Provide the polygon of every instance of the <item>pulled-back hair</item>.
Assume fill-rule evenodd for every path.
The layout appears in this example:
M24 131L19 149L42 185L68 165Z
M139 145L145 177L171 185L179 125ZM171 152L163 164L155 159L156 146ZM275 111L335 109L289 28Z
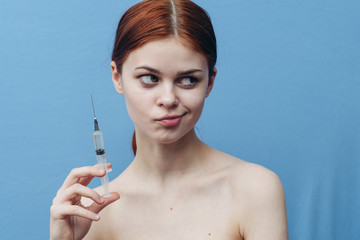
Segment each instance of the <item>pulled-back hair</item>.
M217 57L216 39L210 18L204 10L190 0L144 0L129 8L121 18L117 28L112 57L112 61L115 61L119 73L121 73L123 63L131 52L149 42L166 38L173 36L183 44L188 47L204 55L207 59L209 70L209 76L213 75ZM132 142L134 154L136 154L136 142L134 133Z

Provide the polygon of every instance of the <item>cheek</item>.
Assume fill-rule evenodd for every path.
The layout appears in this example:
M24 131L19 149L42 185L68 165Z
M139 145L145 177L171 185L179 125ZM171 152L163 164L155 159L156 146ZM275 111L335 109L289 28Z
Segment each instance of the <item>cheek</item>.
M125 98L126 102L126 105L128 113L133 122L135 123L142 119L143 119L144 111L146 109L144 105L140 100L140 98Z
M138 102L136 98L129 97L125 94L124 93L125 100L127 111L129 115L133 122L137 117L138 119L139 111L140 110L136 109L137 106L141 106Z
M147 99L146 95L147 94L140 91L136 91L136 88L129 86L124 86L124 96L126 104L127 111L130 117L134 123L136 123L145 119L143 115L147 112L146 109L149 109L150 99Z
M192 93L184 96L183 101L182 101L186 108L190 110L194 115L200 115L202 111L204 105L205 97L205 96L202 91L197 93Z

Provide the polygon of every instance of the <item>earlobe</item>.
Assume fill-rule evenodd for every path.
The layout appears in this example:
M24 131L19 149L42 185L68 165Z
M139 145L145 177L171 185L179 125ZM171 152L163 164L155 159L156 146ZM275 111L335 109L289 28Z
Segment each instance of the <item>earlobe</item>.
M212 89L213 88L215 79L217 74L217 70L216 67L214 67L212 76L210 76L207 89L206 93L206 97L208 97L209 96Z
M115 62L113 60L111 63L112 77L112 79L115 89L119 94L123 94L122 82L121 81L121 76L118 72L117 70L117 66Z

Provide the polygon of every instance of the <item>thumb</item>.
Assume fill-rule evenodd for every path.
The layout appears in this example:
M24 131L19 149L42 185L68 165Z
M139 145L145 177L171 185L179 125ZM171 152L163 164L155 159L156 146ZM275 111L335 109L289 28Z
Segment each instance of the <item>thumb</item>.
M98 213L104 208L113 202L119 199L120 197L120 195L119 194L115 192L111 192L109 196L104 197L104 196L102 197L104 201L102 204L99 204L95 202L91 204L87 209L97 214Z

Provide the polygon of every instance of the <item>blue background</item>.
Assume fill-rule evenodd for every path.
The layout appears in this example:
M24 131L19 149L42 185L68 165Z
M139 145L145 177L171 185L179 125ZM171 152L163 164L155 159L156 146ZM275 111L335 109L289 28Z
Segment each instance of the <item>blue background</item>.
M282 180L286 195L290 239L360 239L360 17L360 2L355 0L250 1L238 0L197 0L196 2L208 11L213 21L218 41L218 74L213 92L208 99L197 129L204 143L248 161L260 164L276 172ZM92 139L93 123L90 94L94 96L96 111L105 140L108 160L113 163L112 180L131 163L132 155L130 146L133 127L125 108L123 98L113 89L110 67L113 39L118 21L123 13L135 1L45 1L8 0L0 2L0 86L1 216L0 239L49 239L49 208L58 188L72 168L96 163ZM97 178L91 186L100 184Z

